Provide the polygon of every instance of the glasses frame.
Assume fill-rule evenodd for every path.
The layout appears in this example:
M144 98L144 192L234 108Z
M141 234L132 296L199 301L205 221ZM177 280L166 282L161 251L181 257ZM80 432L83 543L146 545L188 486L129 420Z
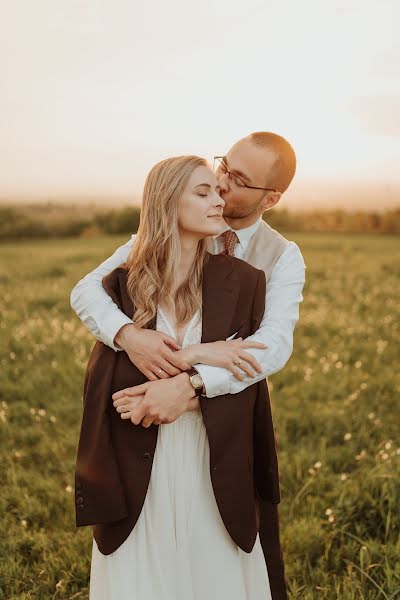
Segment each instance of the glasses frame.
M223 162L224 157L222 156L215 156L213 157L214 163L214 172L216 171L215 166L215 161L219 161L223 166L228 177L230 179L233 177L239 180L243 185L244 186L237 186L245 188L260 190L276 192L278 190L270 188L265 188L247 185L239 176L229 171L224 161Z

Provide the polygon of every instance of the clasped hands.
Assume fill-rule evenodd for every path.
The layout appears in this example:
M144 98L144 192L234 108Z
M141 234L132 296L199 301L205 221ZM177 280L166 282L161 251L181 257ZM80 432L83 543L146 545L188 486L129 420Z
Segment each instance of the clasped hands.
M193 365L199 363L228 368L238 380L243 380L243 373L252 376L263 371L257 360L245 350L249 348L268 348L263 344L252 341L246 342L239 338L234 340L197 344L181 349L173 338L161 332L144 329L137 329L132 323L124 326L116 336L115 341L128 355L132 363L150 380L146 383L121 390L112 395L114 408L120 413L122 419L130 419L133 424L148 427L152 424L171 423L186 411L200 411L200 403L191 385L186 371Z
M151 424L172 423L182 414L190 410L200 411L200 405L199 400L195 395L186 372L169 379L161 379L157 381L150 381L143 384L122 390L113 394L113 405L120 414L122 419L130 419L133 424L149 427Z

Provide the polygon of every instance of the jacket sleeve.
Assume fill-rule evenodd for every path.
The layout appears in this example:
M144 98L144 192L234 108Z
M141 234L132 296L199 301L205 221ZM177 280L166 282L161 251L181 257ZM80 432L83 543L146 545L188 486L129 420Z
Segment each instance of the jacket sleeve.
M98 341L95 345L89 360L84 383L83 398L83 414L76 462L75 485L76 526L82 526L117 521L129 515L120 475L118 462L116 457L111 434L111 386L117 358L117 354L109 347ZM108 293L116 300L120 300L120 295L118 289L118 272L108 275Z
M128 513L117 461L112 443L109 408L108 404L111 396L110 384L112 377L113 364L116 355L113 350L101 343L97 342L90 358L84 386L84 398L83 415L76 463L75 482L76 526L81 526L115 521L124 518Z
M268 571L269 580L272 596L274 600L287 600L287 592L285 580L285 571L282 548L280 538L279 516L278 505L265 500L259 497L260 522L259 533L259 537Z

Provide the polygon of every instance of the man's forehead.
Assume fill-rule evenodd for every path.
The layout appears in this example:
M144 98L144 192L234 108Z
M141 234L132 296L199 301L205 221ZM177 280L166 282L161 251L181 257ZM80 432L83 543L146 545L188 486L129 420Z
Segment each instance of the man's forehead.
M228 168L233 171L244 174L253 181L257 179L260 175L264 175L273 164L275 160L275 156L272 150L268 148L263 148L247 141L243 140L233 146L226 155L226 160Z

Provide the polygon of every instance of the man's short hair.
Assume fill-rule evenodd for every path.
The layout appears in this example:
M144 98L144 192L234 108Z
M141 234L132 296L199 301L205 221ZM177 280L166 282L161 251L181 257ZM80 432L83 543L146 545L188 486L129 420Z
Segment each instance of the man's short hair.
M294 176L296 169L296 155L292 147L288 141L280 135L270 132L255 132L247 136L249 140L256 145L265 148L271 149L276 154L276 159L272 171L269 175L266 186L271 187L282 193L288 188Z

